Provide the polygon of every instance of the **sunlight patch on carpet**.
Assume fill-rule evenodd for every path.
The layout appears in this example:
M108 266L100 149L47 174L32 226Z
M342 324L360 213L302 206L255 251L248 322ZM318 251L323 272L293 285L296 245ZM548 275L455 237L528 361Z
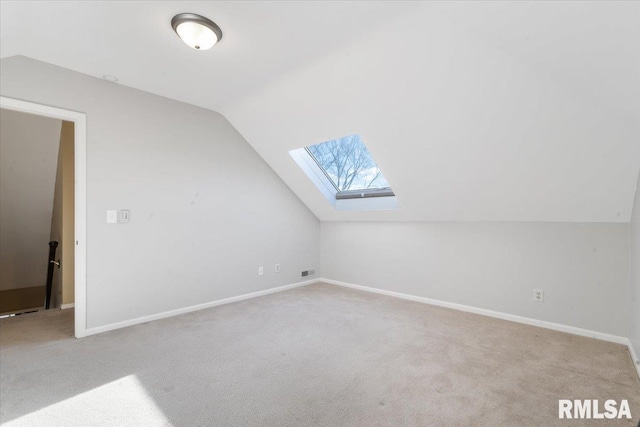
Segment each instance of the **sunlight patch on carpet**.
M59 425L72 426L104 425L133 426L152 425L156 426L171 425L171 424L139 381L135 375L129 375L33 412L11 421L5 424L6 427Z

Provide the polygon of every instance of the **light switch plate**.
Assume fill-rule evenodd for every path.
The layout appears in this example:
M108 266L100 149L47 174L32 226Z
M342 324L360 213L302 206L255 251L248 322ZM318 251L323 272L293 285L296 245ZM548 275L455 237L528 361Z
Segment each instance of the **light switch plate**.
M120 210L119 213L119 222L122 223L128 223L130 220L130 211L128 210Z
M106 222L109 224L116 224L118 221L118 211L116 210L107 210L106 213Z

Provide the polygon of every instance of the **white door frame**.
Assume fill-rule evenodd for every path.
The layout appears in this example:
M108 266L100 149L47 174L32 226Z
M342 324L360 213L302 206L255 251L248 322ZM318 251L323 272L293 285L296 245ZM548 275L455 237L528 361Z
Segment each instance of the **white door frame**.
M0 97L0 108L74 122L75 170L75 238L76 242L75 255L75 294L74 298L75 306L75 337L80 338L86 336L87 323L86 276L86 153L86 115L82 113L1 96Z

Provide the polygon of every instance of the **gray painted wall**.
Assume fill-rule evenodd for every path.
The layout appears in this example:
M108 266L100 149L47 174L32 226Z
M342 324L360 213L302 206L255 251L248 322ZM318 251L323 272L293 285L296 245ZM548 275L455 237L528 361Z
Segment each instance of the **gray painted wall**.
M300 281L300 270L316 267L319 274L319 221L287 187L228 122L218 113L125 87L24 57L14 57L1 60L0 93L5 96L87 113L87 327L91 328ZM109 209L131 209L131 223L106 225L105 212ZM280 262L283 271L276 274L273 267ZM258 277L257 266L264 266L265 274Z
M47 265L56 174L61 125L62 121L3 109L0 112L0 290L40 286L46 285Z
M0 94L87 113L88 135L87 159L88 171L88 324L90 328L300 281L299 270L315 267L318 276L379 288L626 336L631 328L638 345L637 309L632 320L629 310L629 224L512 223L336 222L320 223L220 114L21 57L1 60ZM131 209L132 220L129 224L109 225L104 222L106 209ZM545 303L533 302L532 288L545 290ZM639 210L636 200L633 234L636 243ZM282 273L273 273L274 263L282 263ZM257 276L257 266L265 266L265 276ZM638 279L634 279L637 306Z
M628 224L512 223L440 223L322 222L321 252L323 277L331 279L543 320L626 337L629 331ZM533 288L545 290L545 303L533 302Z
M630 265L631 283L630 326L630 330L629 337L637 355L640 357L640 177L639 175L631 223L631 231L630 235L631 243Z

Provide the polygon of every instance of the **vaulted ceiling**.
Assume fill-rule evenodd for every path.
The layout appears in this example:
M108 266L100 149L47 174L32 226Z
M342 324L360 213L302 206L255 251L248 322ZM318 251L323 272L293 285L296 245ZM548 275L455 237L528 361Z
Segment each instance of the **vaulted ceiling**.
M640 162L640 2L550 2L336 2L188 2L184 1L62 2L0 2L1 56L23 55L95 76L114 75L125 85L221 112L321 220L377 220L629 222ZM394 211L335 211L287 154L289 150L354 133L360 133L399 198L401 209ZM211 18L223 29L223 41L208 52L190 50L175 36L168 21L179 12L195 12Z

